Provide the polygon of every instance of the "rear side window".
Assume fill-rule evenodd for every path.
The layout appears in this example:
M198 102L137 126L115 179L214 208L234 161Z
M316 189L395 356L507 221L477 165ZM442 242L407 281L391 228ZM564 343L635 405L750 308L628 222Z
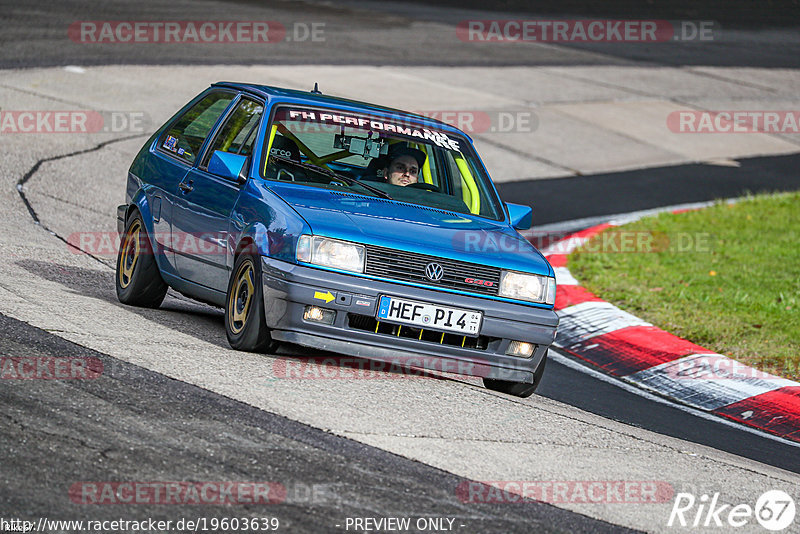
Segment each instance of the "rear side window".
M235 96L233 93L221 92L214 92L205 97L193 106L171 125L160 141L160 147L190 164L193 164L205 139L216 122Z
M263 104L245 98L240 101L233 112L229 116L214 140L204 159L203 166L207 165L214 151L230 152L247 156L251 154L257 126L263 113Z

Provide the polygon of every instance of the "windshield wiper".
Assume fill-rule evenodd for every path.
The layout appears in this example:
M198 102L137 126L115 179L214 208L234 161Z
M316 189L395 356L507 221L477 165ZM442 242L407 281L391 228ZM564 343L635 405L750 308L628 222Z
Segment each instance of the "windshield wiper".
M366 184L358 180L323 167L307 163L298 162L286 157L270 154L270 158L296 166L314 171L329 177L344 181L348 185L358 185L378 196L387 199L394 200L389 194L375 187Z

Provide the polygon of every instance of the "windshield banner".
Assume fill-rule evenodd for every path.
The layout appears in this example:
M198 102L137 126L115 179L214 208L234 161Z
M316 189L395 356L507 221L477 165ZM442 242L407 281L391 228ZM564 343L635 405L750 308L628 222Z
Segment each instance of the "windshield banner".
M291 123L309 123L313 125L310 130L305 124L300 128L303 132L314 131L321 131L333 133L338 133L343 126L362 130L374 131L406 138L420 142L429 142L448 150L461 151L459 140L451 138L443 132L429 128L422 127L418 124L407 121L400 117L390 120L379 118L358 116L336 111L315 110L292 108L281 108L275 115L275 121L288 122L287 127L290 131L296 129Z

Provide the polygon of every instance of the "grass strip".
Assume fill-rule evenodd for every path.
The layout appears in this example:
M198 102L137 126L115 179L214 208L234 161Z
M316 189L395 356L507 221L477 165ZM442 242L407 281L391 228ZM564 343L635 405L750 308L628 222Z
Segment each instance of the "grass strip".
M758 369L800 381L800 193L749 196L734 204L720 202L706 209L676 214L664 213L603 232L572 253L568 260L569 269L584 287L621 308L669 332Z

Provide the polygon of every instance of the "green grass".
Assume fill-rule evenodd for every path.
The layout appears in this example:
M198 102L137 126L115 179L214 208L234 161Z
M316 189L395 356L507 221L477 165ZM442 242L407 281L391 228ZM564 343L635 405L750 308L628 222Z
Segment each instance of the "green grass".
M568 265L571 272L586 288L623 309L667 331L756 368L800 381L800 193L751 196L735 204L719 203L710 208L679 214L666 213L604 232L570 255ZM635 249L652 252L606 252L618 248L621 243L634 244L638 238L640 246Z

